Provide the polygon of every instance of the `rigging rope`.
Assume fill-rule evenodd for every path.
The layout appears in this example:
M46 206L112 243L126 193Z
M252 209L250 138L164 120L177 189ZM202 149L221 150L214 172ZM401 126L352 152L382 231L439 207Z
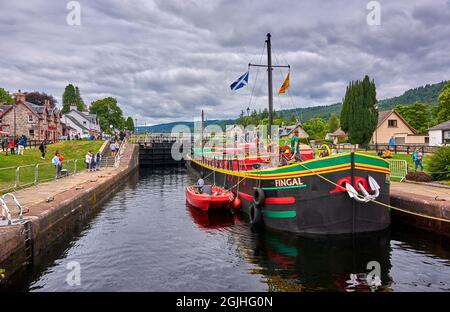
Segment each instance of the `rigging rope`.
M258 78L259 72L260 67L257 67L257 71L255 77L255 83L253 85L250 98L248 105L248 108L250 108L252 100L256 85L257 85ZM263 56L264 56L265 46L266 48L266 44L265 42L261 53L259 64L261 64ZM250 71L250 67L249 65L249 69ZM251 64L251 61L250 62Z
M410 211L395 207L391 205L380 202L374 199L369 200L384 207L403 212L403 213L410 214L421 217L444 222L449 222L450 224L450 219L445 219L437 217L430 216ZM332 181L318 173L314 170L307 167L304 164L300 163L296 163L299 165L316 175L320 178L326 181L335 186L347 191L347 189L340 185ZM355 196L361 197L362 196L358 193L352 192Z

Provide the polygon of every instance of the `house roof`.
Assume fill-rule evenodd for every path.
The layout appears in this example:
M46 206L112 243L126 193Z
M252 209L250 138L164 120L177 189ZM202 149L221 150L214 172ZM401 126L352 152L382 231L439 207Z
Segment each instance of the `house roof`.
M337 129L337 130L332 133L328 134L331 136L335 136L337 137L342 136L346 136L347 134L340 128Z
M449 120L447 121L446 121L442 123L428 129L429 130L450 130L450 120Z
M66 118L70 120L74 124L80 128L84 130L90 131L89 130L86 126L83 125L79 122L72 116L66 114L64 118Z
M95 123L97 119L97 118L96 114L92 114L78 111L79 110L73 109L68 113L71 113L72 111L77 113L83 117L91 122Z
M279 136L288 136L292 133L297 129L299 129L301 133L300 136L300 137L307 138L309 137L308 133L302 128L300 124L296 124L298 125L284 126L279 128Z
M393 114L395 114L397 115L399 119L401 119L404 124L414 133L412 134L417 134L417 131L411 126L408 123L400 114L393 109L388 111L383 111L379 112L378 117L378 119L377 128L381 126L386 120L390 116Z

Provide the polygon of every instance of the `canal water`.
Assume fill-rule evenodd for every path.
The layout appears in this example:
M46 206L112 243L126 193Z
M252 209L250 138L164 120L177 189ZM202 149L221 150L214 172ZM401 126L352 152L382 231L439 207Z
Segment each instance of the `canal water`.
M239 214L219 213L208 215L186 205L185 201L184 188L192 179L183 167L160 170L141 170L136 177L130 179L123 189L110 198L91 219L81 226L28 272L12 282L15 290L34 291L356 291L371 291L364 283L364 276L379 263L381 285L373 288L379 291L450 291L450 244L436 236L406 228L392 228L382 233L335 238L304 238L251 227L245 216ZM73 263L79 263L80 285L69 285L66 280L73 268Z

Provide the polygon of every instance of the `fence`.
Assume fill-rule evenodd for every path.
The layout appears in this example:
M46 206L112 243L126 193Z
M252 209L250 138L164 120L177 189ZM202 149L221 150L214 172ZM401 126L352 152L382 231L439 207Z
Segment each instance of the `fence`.
M388 159L389 167L391 172L390 175L393 178L399 178L401 183L405 178L408 170L407 166L407 162L404 160L398 160Z
M27 165L15 167L0 168L0 193L5 193L34 185L44 182L54 180L56 179L56 169L52 163L41 163L37 164ZM73 160L64 160L62 168L64 174L72 175L85 169L84 159L77 159Z
M27 140L26 143L25 148L37 148L41 144L43 140ZM46 143L48 145L59 142L59 140L53 141L47 140ZM4 150L5 152L5 148L9 149L9 145L7 146L1 146L3 152ZM15 148L17 148L18 142L18 140L16 140L15 143ZM8 139L12 141L12 137Z

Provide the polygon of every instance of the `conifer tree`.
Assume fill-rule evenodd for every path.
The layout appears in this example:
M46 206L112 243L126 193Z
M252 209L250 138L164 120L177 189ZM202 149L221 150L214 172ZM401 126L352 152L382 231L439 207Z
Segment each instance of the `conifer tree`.
M377 102L376 97L376 89L374 81L372 80L366 75L362 81L352 81L347 88L343 103L341 114L341 129L349 134L349 142L356 144L368 144L376 127L378 118L378 113L375 107Z

